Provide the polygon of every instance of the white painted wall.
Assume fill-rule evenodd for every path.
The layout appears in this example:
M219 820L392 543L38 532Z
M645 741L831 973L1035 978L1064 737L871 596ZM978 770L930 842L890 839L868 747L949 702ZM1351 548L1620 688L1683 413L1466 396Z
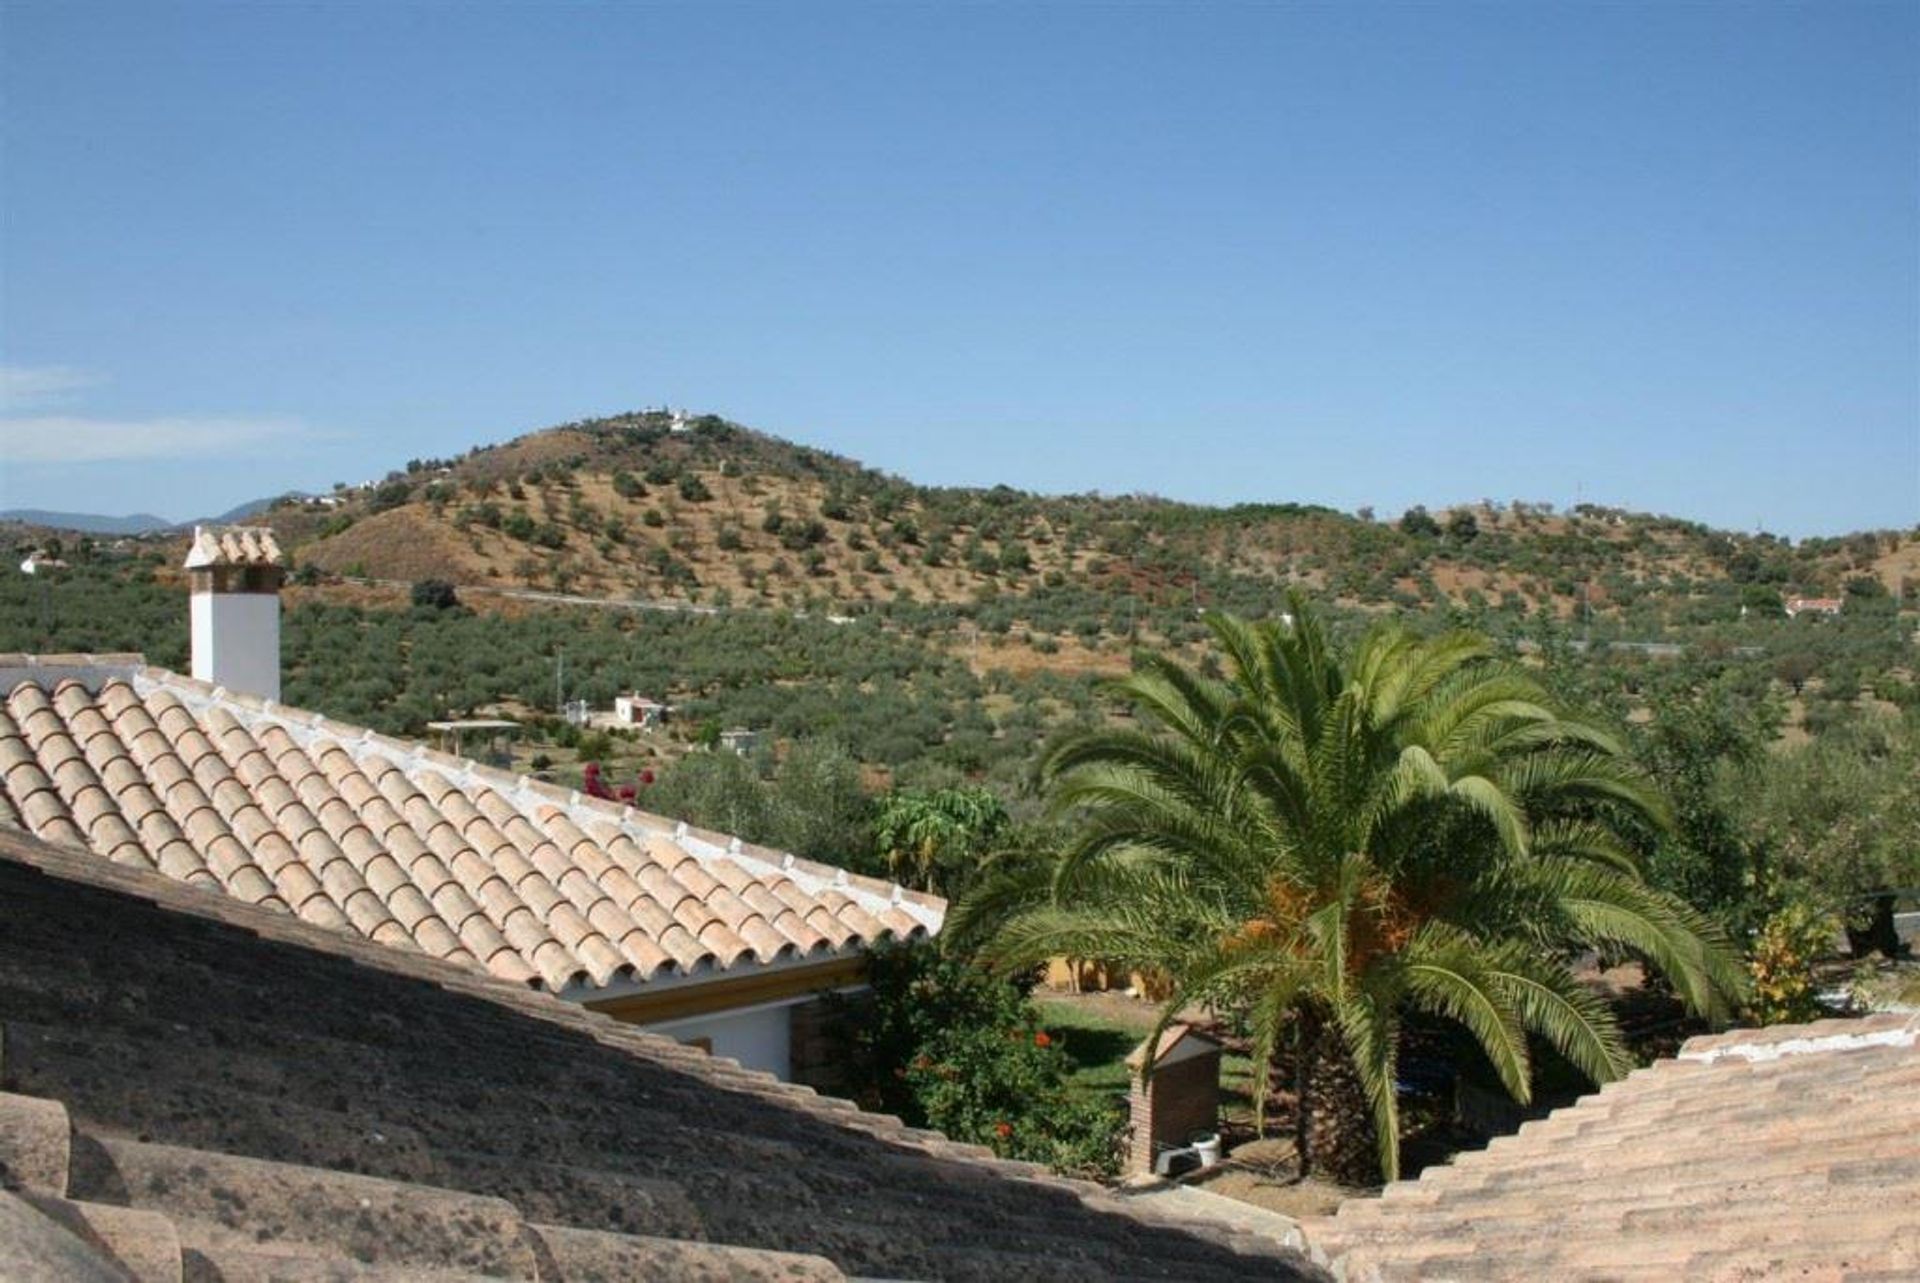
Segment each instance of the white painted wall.
M784 1081L791 1078L790 1008L793 1002L775 1005L645 1025L646 1029L684 1042L703 1037L710 1038L712 1054L733 1058L746 1067L772 1073Z
M280 601L276 593L195 591L190 597L192 676L230 689L278 701L280 697Z

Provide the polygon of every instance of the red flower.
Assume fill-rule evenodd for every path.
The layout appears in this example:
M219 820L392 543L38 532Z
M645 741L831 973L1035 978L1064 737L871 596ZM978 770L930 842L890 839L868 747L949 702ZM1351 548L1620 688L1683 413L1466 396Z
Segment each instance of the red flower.
M1049 1047L1052 1042L1050 1035L1044 1031L1038 1031L1034 1037L1034 1043L1037 1047L1044 1048Z
M998 1138L1005 1139L1011 1136L1013 1129L1011 1123L1002 1121L995 1124L994 1130Z

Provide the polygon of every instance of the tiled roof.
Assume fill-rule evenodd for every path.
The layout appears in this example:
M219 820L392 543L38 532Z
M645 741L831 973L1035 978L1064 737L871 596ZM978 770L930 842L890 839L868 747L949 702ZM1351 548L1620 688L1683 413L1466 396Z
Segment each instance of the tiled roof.
M282 556L275 534L270 528L229 526L225 527L197 527L185 563L185 569L195 569L218 566L277 566L282 564Z
M197 894L175 879L0 831L0 1093L0 1235L0 1279L108 1279L338 1280L437 1283L479 1278L524 1280L1001 1279L1323 1280L1326 1274L1275 1240L1196 1214L1156 1208L869 1113L520 986L231 899Z
M717 835L153 668L100 670L89 681L83 668L13 668L0 656L0 823L299 919L573 996L609 996L712 975L849 956L885 937L916 938L939 929L944 901Z
M1748 1280L1786 1278L1844 1283L1883 1283L1920 1278L1920 1015L1887 1015L1694 1038L1672 1059L1659 1062L1477 1151L1303 1226L1310 1246L1350 1283L1401 1280Z

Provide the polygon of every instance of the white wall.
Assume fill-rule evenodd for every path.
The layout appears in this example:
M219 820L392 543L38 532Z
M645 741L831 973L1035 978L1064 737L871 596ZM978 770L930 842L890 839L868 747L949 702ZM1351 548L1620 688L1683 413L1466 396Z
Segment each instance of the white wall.
M192 676L232 690L276 700L280 699L280 604L278 594L257 592L193 592L190 601Z
M703 1037L710 1038L712 1054L733 1058L746 1067L772 1073L784 1081L791 1076L790 1002L735 1012L729 1012L645 1025L646 1029L684 1042Z

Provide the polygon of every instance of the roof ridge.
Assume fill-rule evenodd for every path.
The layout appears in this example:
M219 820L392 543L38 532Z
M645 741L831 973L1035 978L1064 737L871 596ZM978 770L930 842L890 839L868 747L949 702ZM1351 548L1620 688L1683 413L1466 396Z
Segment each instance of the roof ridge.
M1791 1057L1856 1050L1868 1047L1912 1047L1920 1038L1920 1014L1881 1013L1862 1017L1823 1020L1799 1025L1775 1026L1765 1030L1736 1030L1723 1034L1689 1039L1676 1054L1675 1061L1712 1064L1733 1058L1750 1063L1763 1063Z

